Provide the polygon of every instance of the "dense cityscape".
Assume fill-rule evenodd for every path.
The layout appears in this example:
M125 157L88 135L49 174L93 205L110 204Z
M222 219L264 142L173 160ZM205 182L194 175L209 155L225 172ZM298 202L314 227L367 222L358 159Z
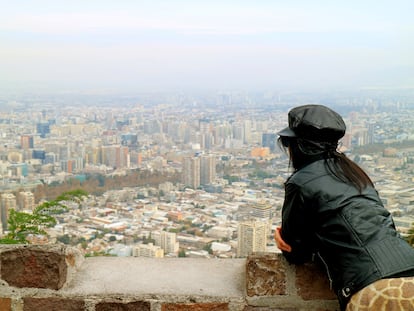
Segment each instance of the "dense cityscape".
M223 258L244 257L253 251L277 252L271 233L279 225L284 193L283 184L291 172L288 158L278 146L276 132L287 125L287 111L296 105L315 103L328 105L341 113L347 124L347 132L341 143L341 150L363 167L373 180L385 205L392 213L399 231L404 234L410 229L414 220L414 95L411 90L393 91L366 90L351 94L319 94L260 92L252 93L232 92L145 94L131 96L100 94L72 94L25 96L7 95L0 99L0 178L1 234L8 233L8 217L12 209L29 214L40 204L52 200L65 191L83 189L89 194L78 201L67 201L65 212L54 215L58 223L47 231L48 235L31 235L27 237L30 243L63 243L77 246L87 256L105 255L161 257L218 257Z

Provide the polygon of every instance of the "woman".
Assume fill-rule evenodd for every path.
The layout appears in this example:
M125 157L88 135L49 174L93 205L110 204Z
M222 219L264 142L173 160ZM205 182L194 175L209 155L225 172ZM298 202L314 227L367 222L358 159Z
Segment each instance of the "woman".
M275 233L275 241L289 262L299 264L317 258L325 267L332 287L336 293L342 310L414 310L414 249L399 236L390 214L384 207L369 177L359 166L337 150L339 140L345 134L346 126L341 116L327 107L320 105L307 105L294 108L288 114L289 126L278 133L280 142L287 151L294 171L285 184L285 197L282 213L282 225ZM393 281L398 286L404 284L404 294L395 294L396 291L387 286L388 293L375 294L389 281ZM395 309L390 308L391 303L395 303ZM385 296L387 305L383 304Z

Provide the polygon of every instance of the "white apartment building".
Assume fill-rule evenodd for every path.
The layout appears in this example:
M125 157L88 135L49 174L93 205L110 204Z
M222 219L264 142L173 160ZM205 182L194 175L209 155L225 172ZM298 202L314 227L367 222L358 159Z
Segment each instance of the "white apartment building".
M164 251L158 246L156 246L151 243L147 244L140 244L134 247L133 250L133 256L136 257L144 257L159 258L163 258L164 256Z
M10 209L15 209L16 211L16 198L14 194L10 193L3 193L2 195L1 193L0 203L0 207L1 233L8 229L7 228L9 213Z
M268 222L252 221L248 221L239 223L238 228L238 236L237 253L237 257L245 257L254 252L265 252L266 250L267 235L268 229Z
M190 156L192 157L185 157L183 160L183 169L182 173L183 181L184 185L196 189L200 186L200 157Z
M155 245L161 247L163 250L165 254L177 254L179 249L179 243L176 238L176 233L172 232L163 231L159 231L157 232L153 232L152 231L151 236L155 241Z
M34 195L32 192L28 191L23 191L19 193L19 209L22 210L33 211L33 210L35 207L35 200Z
M215 156L213 155L202 155L200 161L200 184L203 185L211 184L215 179L216 175L216 163Z

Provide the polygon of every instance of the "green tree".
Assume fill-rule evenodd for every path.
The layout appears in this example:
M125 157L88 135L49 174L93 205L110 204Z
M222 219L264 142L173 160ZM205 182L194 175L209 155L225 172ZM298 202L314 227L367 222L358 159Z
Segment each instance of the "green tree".
M54 200L58 202L63 201L74 201L79 203L82 198L83 197L88 195L89 194L85 191L80 189L76 189L76 190L65 192L58 196L58 197Z
M66 245L70 245L71 241L71 239L69 235L67 234L63 234L65 235L59 236L57 237L57 241L58 241Z
M63 193L55 200L50 202L45 202L36 207L32 213L18 212L11 208L9 212L8 227L8 233L4 238L0 239L0 244L28 244L26 237L31 234L36 235L40 234L43 235L47 235L46 228L55 226L57 222L53 215L60 214L67 210L67 207L61 202L71 200L79 203L82 196L86 195L86 192L82 190L76 190Z
M207 251L210 255L211 254L213 253L212 247L212 243L210 243L206 244L203 248L203 250Z
M87 241L83 240L85 241L82 241L80 242L82 249L86 250L84 249L86 249L88 245Z
M186 257L186 253L185 250L181 249L178 253L178 257L181 258Z
M31 234L37 235L38 234L45 235L47 234L44 228L49 227L56 225L56 221L54 217L45 214L39 213L35 213L31 214L23 212L18 212L11 208L8 221L8 229L9 233L2 239L0 239L0 244L25 244L29 243L26 239L27 236Z
M150 243L155 244L155 240L152 237L152 233L150 232L148 237L144 237L143 240L143 244L148 244Z

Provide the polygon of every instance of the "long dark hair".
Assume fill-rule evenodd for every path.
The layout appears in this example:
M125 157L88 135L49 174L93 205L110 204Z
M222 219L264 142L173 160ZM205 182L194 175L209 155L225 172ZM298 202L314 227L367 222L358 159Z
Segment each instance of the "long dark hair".
M331 142L327 143L315 142L292 137L280 137L278 142L281 147L288 152L290 161L290 163L295 171L316 160L324 159L328 169L335 177L344 182L353 184L360 192L368 186L373 186L373 182L361 167L351 160L344 154L337 151L337 142Z

